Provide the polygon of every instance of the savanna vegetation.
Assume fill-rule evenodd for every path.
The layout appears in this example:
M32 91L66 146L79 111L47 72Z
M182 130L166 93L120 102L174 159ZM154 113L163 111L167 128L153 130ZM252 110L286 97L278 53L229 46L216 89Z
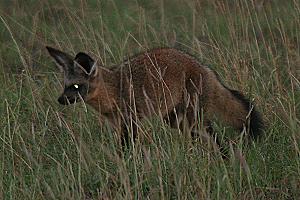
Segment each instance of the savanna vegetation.
M151 1L141 0L52 0L0 1L0 176L0 199L300 199L300 2L296 0L155 0ZM82 102L71 106L60 106L56 100L62 89L62 76L45 49L46 45L52 46L75 55L79 51L86 51L99 62L108 67L121 62L126 56L155 47L165 46L179 48L193 55L216 71L226 85L241 91L257 105L257 109L262 113L266 126L265 132L258 140L246 145L244 140L233 140L237 133L216 121L213 126L216 132L228 146L228 158L224 160L219 152L211 151L206 146L192 140L176 130L172 130L155 117L144 122L139 133L147 138L129 146L120 156L120 146L109 126L99 127L97 113Z

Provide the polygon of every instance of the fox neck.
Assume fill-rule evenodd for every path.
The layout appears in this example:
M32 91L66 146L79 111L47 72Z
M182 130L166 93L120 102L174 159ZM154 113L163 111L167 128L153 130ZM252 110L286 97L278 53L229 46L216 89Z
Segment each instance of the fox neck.
M118 99L117 100L118 88L118 80L114 72L106 69L100 68L95 76L90 81L89 91L90 91L87 97L86 102L101 114L110 113L117 109L117 105Z

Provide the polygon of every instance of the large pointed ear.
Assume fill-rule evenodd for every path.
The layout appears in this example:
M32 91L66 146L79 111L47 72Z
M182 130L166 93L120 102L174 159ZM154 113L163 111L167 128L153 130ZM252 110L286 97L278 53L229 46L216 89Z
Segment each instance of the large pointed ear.
M88 75L95 75L97 72L97 67L95 61L88 55L82 52L79 52L75 57L74 62L75 64L74 68L75 70L79 69L86 73Z
M71 68L69 67L73 67L73 61L72 56L71 56L68 54L61 51L48 46L46 46L47 49L49 53L54 59L57 65L60 69L62 72L67 71Z

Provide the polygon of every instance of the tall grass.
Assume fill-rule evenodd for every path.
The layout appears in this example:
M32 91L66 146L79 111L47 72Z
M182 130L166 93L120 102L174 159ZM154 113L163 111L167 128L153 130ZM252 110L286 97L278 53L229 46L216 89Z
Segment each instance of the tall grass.
M241 0L229 1L190 0L120 1L115 0L107 1L65 1L31 0L29 1L0 1L1 16L0 27L0 97L1 101L0 112L0 199L297 199L300 195L300 153L299 149L300 133L300 3L295 0L279 1L258 0L254 1ZM82 103L67 107L60 106L56 100L62 88L61 76L46 52L45 45L54 46L72 54L81 51L86 51L107 67L121 62L124 57L153 47L168 46L180 48L194 55L217 72L225 83L231 87L242 91L257 104L258 108L263 114L267 127L264 135L250 146L245 146L242 141L234 147L229 145L229 159L223 160L219 154L207 150L205 146L194 142L168 127L156 119L151 119L143 124L142 131L149 136L145 141L138 141L120 156L118 152L119 144L109 126L100 127L97 122L97 113ZM234 134L227 128L216 122L215 128L220 135Z

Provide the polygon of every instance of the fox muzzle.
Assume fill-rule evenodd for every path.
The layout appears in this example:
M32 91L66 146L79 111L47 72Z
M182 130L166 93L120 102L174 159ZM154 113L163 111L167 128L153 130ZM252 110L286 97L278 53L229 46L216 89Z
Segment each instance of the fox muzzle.
M63 95L58 98L58 102L63 105L67 105L75 103L77 99L75 98L68 98L67 96Z

